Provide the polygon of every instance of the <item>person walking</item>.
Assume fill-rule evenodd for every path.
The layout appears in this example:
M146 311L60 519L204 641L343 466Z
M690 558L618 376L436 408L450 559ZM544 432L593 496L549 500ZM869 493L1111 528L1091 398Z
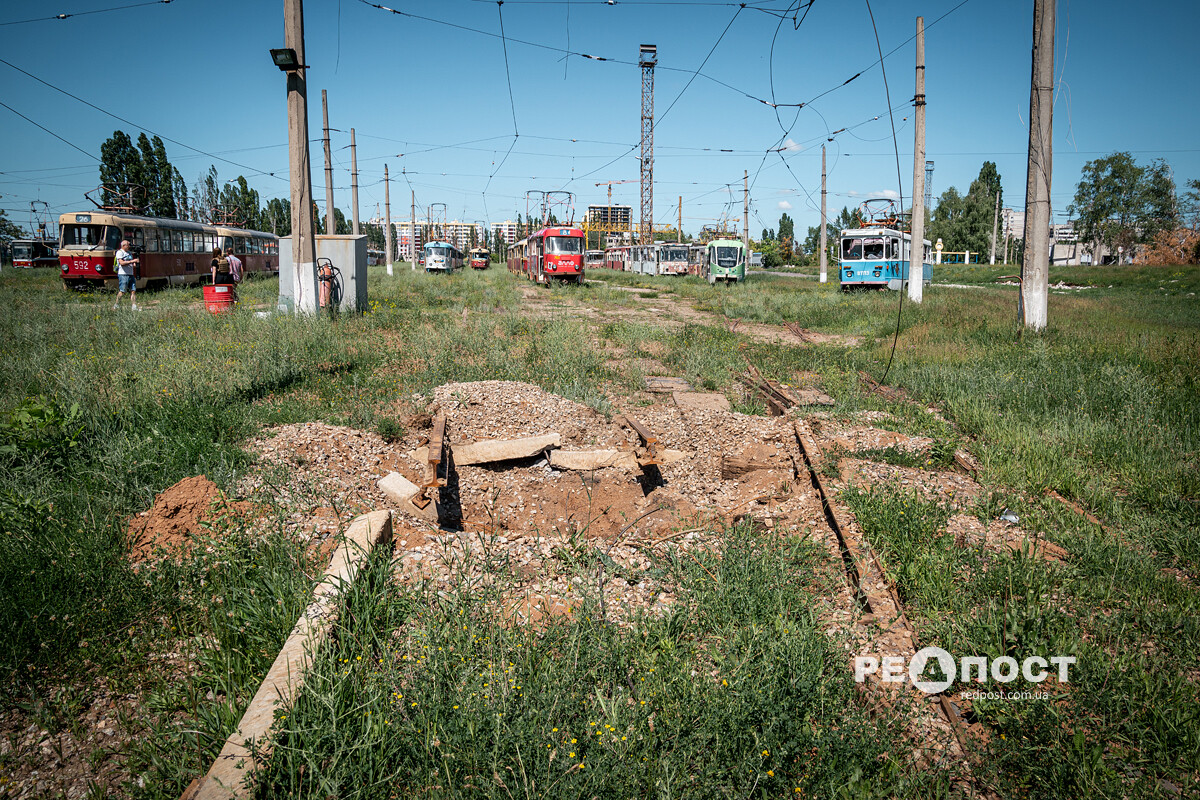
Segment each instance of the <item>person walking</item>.
M115 267L118 279L118 292L113 308L118 309L121 296L128 290L131 301L131 309L137 312L136 295L136 284L135 267L140 260L135 258L129 250L130 244L129 240L121 240L120 248L115 255Z
M233 283L230 272L230 265L228 261L222 253L220 247L214 247L212 254L211 267L212 284L215 285Z

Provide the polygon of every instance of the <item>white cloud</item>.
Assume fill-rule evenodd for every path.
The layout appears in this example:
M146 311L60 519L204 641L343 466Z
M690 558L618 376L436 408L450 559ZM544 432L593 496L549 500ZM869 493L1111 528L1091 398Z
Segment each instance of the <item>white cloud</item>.
M803 146L797 143L789 137L787 138L781 148L786 151L796 152L804 150Z
M784 199L778 203L778 208L782 210L789 210L793 208L792 204Z
M887 189L878 191L872 193L872 196L875 197L895 200L899 200L899 193L894 190Z

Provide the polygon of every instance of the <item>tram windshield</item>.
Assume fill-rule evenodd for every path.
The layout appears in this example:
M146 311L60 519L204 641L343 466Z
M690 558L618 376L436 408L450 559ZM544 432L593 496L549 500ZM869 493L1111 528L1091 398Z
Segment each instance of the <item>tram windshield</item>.
M106 226L94 224L68 224L62 226L61 235L61 248L81 248L96 249L103 246L107 249L115 250L119 248L121 237L120 229L114 226Z
M732 268L738 266L740 259L741 249L736 247L723 246L715 247L716 255L715 259L717 266L724 268Z
M583 254L583 239L580 237L566 237L556 236L546 238L546 247L545 252L549 254L570 255Z
M450 257L451 253L449 247L431 247L426 250L427 255L446 257Z
M862 240L858 238L842 238L842 260L857 260L863 258L862 245Z
M32 244L28 242L12 242L12 258L25 260L32 258Z
M884 257L884 240L881 238L869 238L863 240L863 260L882 260Z
M664 260L669 261L686 261L688 256L687 248L666 248L664 255Z

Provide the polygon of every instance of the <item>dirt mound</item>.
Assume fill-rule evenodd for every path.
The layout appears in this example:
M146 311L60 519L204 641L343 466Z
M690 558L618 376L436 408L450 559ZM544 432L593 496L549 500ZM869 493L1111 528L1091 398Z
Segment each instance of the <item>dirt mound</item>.
M147 560L161 551L171 555L180 555L188 550L194 538L208 532L202 524L230 514L243 515L249 510L246 503L229 503L215 484L203 475L187 477L160 493L149 510L140 513L131 519L128 526L128 534L131 545L130 559L136 563Z

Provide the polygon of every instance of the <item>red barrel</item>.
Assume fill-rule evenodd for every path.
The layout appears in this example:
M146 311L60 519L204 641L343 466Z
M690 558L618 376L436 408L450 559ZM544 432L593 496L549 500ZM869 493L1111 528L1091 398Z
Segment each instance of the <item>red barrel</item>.
M221 284L217 285L203 285L203 296L206 307L210 313L217 314L228 312L233 308L237 300L233 285Z

